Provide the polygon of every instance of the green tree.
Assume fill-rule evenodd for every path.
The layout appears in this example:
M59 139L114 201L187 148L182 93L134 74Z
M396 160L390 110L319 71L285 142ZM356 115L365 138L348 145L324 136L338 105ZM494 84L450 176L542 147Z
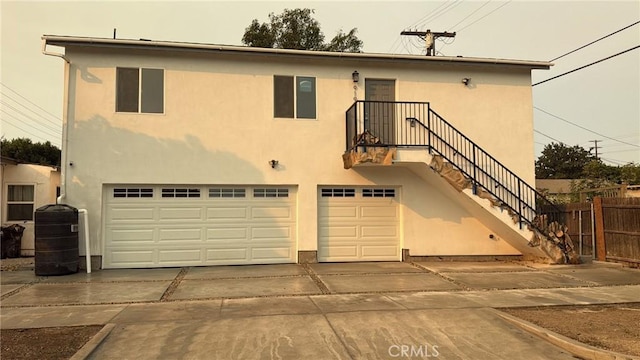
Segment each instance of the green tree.
M29 138L17 138L10 140L2 139L1 146L1 155L7 157L23 162L36 164L56 166L60 166L61 153L60 149L53 145L48 141L44 143L33 143Z
M584 177L584 167L591 161L596 158L587 150L579 146L570 147L561 143L552 143L545 146L540 157L536 160L535 167L536 178L543 179L579 179Z
M353 29L346 33L341 30L328 44L324 44L325 36L321 30L319 22L312 17L314 10L307 8L303 9L286 9L280 14L269 13L269 23L261 23L256 19L246 28L242 40L243 44L254 47L306 50L319 50L343 52L360 52L363 44L356 36L357 29Z
M632 162L621 167L620 172L620 176L622 181L628 184L640 185L640 164Z
M356 34L358 29L354 28L347 33L345 33L341 30L337 33L335 37L329 42L331 43L326 44L324 49L325 51L344 52L360 52L363 45L363 42L357 38Z

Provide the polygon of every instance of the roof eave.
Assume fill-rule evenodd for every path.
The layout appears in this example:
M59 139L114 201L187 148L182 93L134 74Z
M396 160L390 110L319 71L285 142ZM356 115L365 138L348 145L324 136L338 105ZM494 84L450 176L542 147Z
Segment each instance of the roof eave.
M535 69L549 69L553 64L549 62L521 60L482 58L431 56L410 55L394 54L366 53L336 52L282 49L264 48L196 43L125 39L118 39L46 35L41 36L48 45L65 47L70 46L93 46L169 50L179 50L206 51L236 53L274 55L300 56L322 58L340 58L358 60L399 61L412 61L442 63L519 66Z

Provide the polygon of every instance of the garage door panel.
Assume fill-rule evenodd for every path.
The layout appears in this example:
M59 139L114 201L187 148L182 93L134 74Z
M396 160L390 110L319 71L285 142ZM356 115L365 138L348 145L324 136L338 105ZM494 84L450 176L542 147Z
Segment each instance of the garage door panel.
M227 188L219 186L181 186L169 185L143 186L144 191L138 186L118 185L116 192L113 186L105 186L105 246L104 267L150 267L231 264L290 263L296 261L296 232L295 189L289 188L261 186L259 191L251 191L252 187L244 186L234 186Z
M355 224L351 226L320 226L319 231L321 239L326 237L335 238L350 238L355 239L358 234L358 228Z
M185 208L175 208L163 207L159 209L159 217L160 221L185 220L198 220L202 219L202 215L203 209L199 207Z
M398 231L397 226L395 224L388 226L384 226L365 225L361 226L361 238L369 238L374 239L379 238L383 238L385 237L394 239L398 237Z
M165 228L163 229L159 229L159 234L158 238L160 242L167 241L177 241L181 242L186 241L201 241L202 237L202 232L201 228Z
M154 229L114 229L108 232L109 236L107 240L114 243L123 242L154 242Z
M245 226L241 228L211 228L207 229L207 234L206 241L224 241L241 239L246 240L247 238L248 230Z
M107 217L113 222L128 222L145 220L154 221L154 208L140 208L118 207L112 207L107 213Z
M257 260L263 260L282 261L288 259L292 257L292 248L288 247L279 247L259 248L253 247L251 250L251 255L252 259Z
M124 250L114 250L107 253L106 255L109 259L109 263L115 266L131 266L141 264L146 265L150 265L154 263L154 250L146 250L134 249L128 250Z
M253 219L292 219L293 215L289 204L281 206L256 206L252 207L251 211L251 215Z
M248 209L245 207L222 207L218 208L207 208L207 220L219 220L223 221L228 220L244 220L248 219Z
M168 265L169 264L195 264L201 262L201 249L192 249L188 250L182 249L162 249L162 248L158 250L159 259L159 263Z
M363 219L385 219L394 221L397 217L397 209L395 206L391 206L387 205L388 206L360 206L360 217Z
M251 240L269 239L273 239L286 240L291 238L292 234L292 229L287 226L278 226L276 227L253 227L251 230L252 237L251 235Z
M392 257L399 255L397 246L379 245L381 246L371 245L363 245L361 248L362 253L362 257L367 258Z
M358 216L358 206L338 206L330 207L322 206L319 211L319 215L321 220L344 219L356 219Z
M349 258L356 259L358 255L358 247L355 245L345 245L343 246L337 245L329 247L319 250L319 256L325 258L333 258L340 259Z
M233 262L237 262L241 261L244 262L249 260L247 248L241 247L243 248L229 248L211 249L207 249L206 254L206 261L215 261L222 262L226 261Z

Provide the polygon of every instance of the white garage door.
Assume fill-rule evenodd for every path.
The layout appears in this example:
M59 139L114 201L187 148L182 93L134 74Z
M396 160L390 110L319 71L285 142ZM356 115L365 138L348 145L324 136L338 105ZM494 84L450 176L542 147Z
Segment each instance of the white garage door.
M117 186L105 187L105 211L104 221L105 247L103 263L105 268L122 268L246 264L296 263L296 203L295 188L288 187L232 186Z
M333 187L319 189L318 211L319 217L318 229L319 228L318 260L325 262L360 261L397 261L401 259L400 250L398 192L395 188L337 188Z

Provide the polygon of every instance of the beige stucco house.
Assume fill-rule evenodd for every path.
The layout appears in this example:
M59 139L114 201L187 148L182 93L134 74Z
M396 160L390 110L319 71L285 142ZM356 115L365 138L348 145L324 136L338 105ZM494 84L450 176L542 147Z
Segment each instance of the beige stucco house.
M22 163L13 159L2 157L0 164L0 174L2 194L1 206L2 212L1 220L3 225L18 224L25 227L22 237L20 256L34 256L35 251L34 232L34 213L37 208L49 204L54 204L59 190L61 176L60 169L56 167Z
M91 255L100 256L104 268L155 267L230 264L291 263L309 261L401 261L411 256L548 256L531 242L532 232L527 228L535 214L535 194L525 193L534 183L531 70L550 68L547 62L473 58L354 53L333 53L156 41L72 37L44 35L43 53L63 57L65 62L62 202L88 211ZM385 165L370 161L345 169L342 155L354 146L354 139L366 131L374 141L354 149L355 158L375 148L388 158ZM472 187L456 187L442 175L455 156L467 158L454 172L464 168L473 174L474 163L495 168L477 171ZM478 189L491 186L495 189L509 188L500 206L492 196L479 197ZM521 220L514 222L512 209L517 209ZM64 47L64 53L57 53L50 45ZM520 203L509 199L517 195L520 186ZM451 142L457 150L442 150Z

